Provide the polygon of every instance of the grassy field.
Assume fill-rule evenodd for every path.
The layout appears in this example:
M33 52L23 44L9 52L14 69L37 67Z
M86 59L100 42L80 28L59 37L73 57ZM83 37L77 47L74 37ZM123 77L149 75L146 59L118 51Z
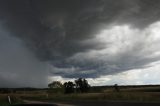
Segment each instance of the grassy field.
M108 93L93 93L77 94L70 94L66 95L62 94L56 94L48 95L48 97L45 95L21 95L21 98L29 100L33 100L46 101L75 101L80 100L84 101L89 100L108 101L133 101L148 102L148 101L153 102L159 102L160 100L160 93L150 92L140 92L142 93L138 92L120 92L114 93L116 92L112 92Z
M7 100L7 96L2 96L1 94L0 99L0 106L9 106L9 102Z
M114 91L114 88L111 86L106 86L104 87L93 87L91 88L89 93L82 93L64 94L63 92L59 92L60 91L59 89L57 93L57 90L39 89L19 89L13 90L15 89L9 90L12 92L1 92L0 97L0 106L9 106L8 100L7 99L7 95L9 95L11 96L11 100L13 104L20 103L22 103L24 99L25 100L30 100L47 101L51 101L57 102L62 101L60 102L75 101L116 101L127 101L146 102L159 102L160 100L160 86L119 86L120 91L118 92Z
M8 100L8 97L7 96L9 95L5 94L0 94L0 106L10 106L10 104ZM16 96L9 94L11 95L10 100L11 98L11 103L14 104L24 103L23 102L20 98L17 98Z

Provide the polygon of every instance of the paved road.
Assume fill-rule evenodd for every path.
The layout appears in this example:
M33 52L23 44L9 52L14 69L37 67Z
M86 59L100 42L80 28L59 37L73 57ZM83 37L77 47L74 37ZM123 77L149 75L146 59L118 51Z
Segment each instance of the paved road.
M90 102L76 103L79 104L75 106L160 106L160 103L140 103L136 102L138 103L134 102L107 102L103 101L105 102L100 101L102 102L98 102L94 101L96 102Z
M69 103L50 103L46 102L34 101L24 101L27 103L23 105L15 105L18 106L160 106L160 103L148 103L132 102L116 102L100 101L82 101L84 102L80 101L76 101Z

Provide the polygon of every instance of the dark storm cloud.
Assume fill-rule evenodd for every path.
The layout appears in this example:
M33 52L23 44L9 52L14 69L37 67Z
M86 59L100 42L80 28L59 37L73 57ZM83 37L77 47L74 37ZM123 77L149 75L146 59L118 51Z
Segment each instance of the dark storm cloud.
M29 49L37 56L39 60L44 61L50 62L50 64L54 66L53 70L51 73L65 77L97 77L101 75L115 73L131 69L144 67L146 64L159 59L150 58L146 58L141 54L137 55L134 49L130 52L127 51L121 55L110 58L106 61L97 58L92 60L88 59L82 59L84 55L75 59L74 56L80 53L84 53L89 52L93 50L97 51L105 49L104 43L99 41L95 40L90 41L90 39L94 39L96 34L99 34L100 30L106 28L106 26L112 26L113 23L117 25L125 24L129 24L136 28L142 29L159 20L160 15L159 11L160 7L160 1L158 0L106 0L24 0L26 1L18 0L6 0L4 1L0 1L0 18L4 23L4 28L11 32L13 36L17 37L23 40ZM72 72L68 71L73 67ZM141 48L137 48L139 52Z
M44 87L46 86L48 73L46 66L48 65L43 62L41 62L35 58L33 54L26 48L24 43L19 39L12 36L10 35L13 35L3 28L2 24L1 22L0 29L0 83L1 83L0 87Z
M40 58L46 60L53 58L57 55L67 56L79 52L94 48L96 48L96 44L86 45L82 45L78 43L80 40L87 39L91 38L93 34L95 34L101 25L102 24L110 23L115 20L115 18L121 14L121 12L128 9L127 6L129 4L124 1L118 2L113 2L110 0L105 1L91 0L86 1L84 0L72 0L66 1L62 0L58 0L50 1L52 0L42 1L30 0L24 1L17 0L15 1L1 1L1 18L6 21L6 27L13 31L15 36L21 37L23 39L32 47Z

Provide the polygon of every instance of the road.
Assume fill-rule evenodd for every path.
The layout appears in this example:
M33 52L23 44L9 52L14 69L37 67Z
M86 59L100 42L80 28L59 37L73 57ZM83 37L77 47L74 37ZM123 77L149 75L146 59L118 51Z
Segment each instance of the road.
M34 101L30 101L24 100L26 101L23 101L27 103L24 105L15 105L18 106L160 106L160 103L153 103L149 102L151 103L147 102L149 103L145 102L144 103L142 102L117 102L101 101L85 101L81 102L83 101L79 102L81 101L76 101L68 103L54 103L46 102Z

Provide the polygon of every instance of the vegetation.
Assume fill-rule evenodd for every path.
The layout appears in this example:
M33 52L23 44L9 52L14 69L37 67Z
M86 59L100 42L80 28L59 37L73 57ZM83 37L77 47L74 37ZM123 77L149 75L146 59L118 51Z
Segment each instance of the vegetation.
M76 80L75 79L76 91L79 92L83 92L81 93L88 92L89 91L90 85L89 85L87 80L85 79L80 78Z
M160 86L152 86L154 85L146 86L121 86L116 85L112 86L108 86L94 87L90 87L89 91L84 93L78 92L67 95L63 94L64 93L58 94L56 92L48 95L48 98L45 97L47 96L30 96L30 99L35 100L33 99L46 100L53 101L51 100L58 101L71 101L84 100L82 101L91 100L97 100L104 101L108 100L121 101L160 101ZM115 90L118 89L118 92ZM76 88L75 89L76 91Z
M62 88L63 86L63 84L59 81L53 81L53 82L48 84L48 87L51 88Z
M152 85L142 86L144 85L138 86L122 86L118 85L108 86L97 86L99 87L94 86L90 87L87 81L87 80L80 78L82 79L78 79L73 82L70 81L63 84L62 85L64 86L58 87L53 87L42 89L29 88L9 89L0 89L0 106L8 106L9 104L7 98L8 94L9 96L10 94L12 103L17 103L24 102L21 100L30 100L49 101L60 101L64 102L77 101L111 101L148 101L146 102L150 101L159 102L160 100L160 85ZM85 87L87 86L87 90Z
M6 95L2 95L1 93L0 98L0 106L10 106L9 99L8 101L8 96ZM11 101L11 104L14 104L12 105L16 104L23 103L23 101L21 99L14 96L12 96L10 97Z
M148 88L143 88L144 91L142 91L142 87L140 91L134 91L134 89L132 88L123 89L119 92L115 92L114 90L114 86L112 86L112 89L110 88L107 89L102 92L96 93L92 92L88 93L77 93L67 94L67 95L62 93L62 94L53 93L48 95L48 98L45 93L40 93L36 95L31 94L25 95L21 95L21 98L24 99L31 100L48 101L60 101L64 102L73 101L105 101L141 101L150 102L148 101L159 102L160 100L160 92L145 92L146 89L150 89ZM131 89L133 90L128 90ZM138 89L137 87L136 89ZM153 88L152 89L153 91ZM109 91L106 91L107 90Z
M117 92L121 91L120 90L117 83L116 85L115 83L114 88L114 90Z
M90 85L89 85L87 80L84 78L80 78L78 79L73 82L70 81L66 82L63 84L59 81L53 81L53 82L48 84L49 89L50 88L49 92L51 93L53 90L57 92L62 91L64 91L65 94L76 93L74 92L79 93L85 93L89 91Z
M69 81L70 82L65 82L64 85L65 92L66 94L71 93L75 92L74 91L74 88L75 84L73 82Z

